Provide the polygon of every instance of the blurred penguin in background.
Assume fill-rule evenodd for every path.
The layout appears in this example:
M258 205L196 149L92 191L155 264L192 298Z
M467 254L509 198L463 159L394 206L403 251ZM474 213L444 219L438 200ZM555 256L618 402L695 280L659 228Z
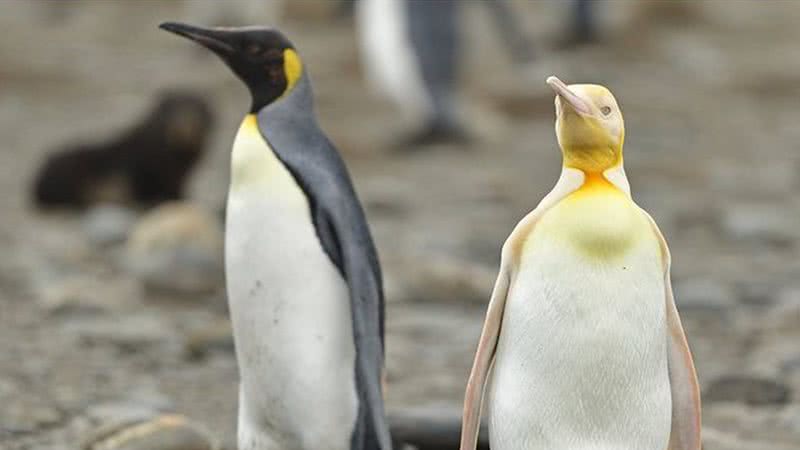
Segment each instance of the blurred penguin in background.
M38 207L84 208L97 203L113 203L149 207L166 201L183 199L185 185L192 169L204 153L213 120L212 112L206 102L199 96L184 92L169 92L162 95L157 105L138 122L120 135L102 143L70 145L48 156L37 173L32 188L32 197Z
M567 49L597 42L597 24L595 7L590 0L571 0L569 16L565 34L557 46L562 49Z
M466 143L469 137L459 113L457 82L461 36L460 10L462 3L456 0L421 1L415 0L358 0L356 4L357 23L367 79L376 91L387 97L397 105L407 120L422 128L400 145L405 148L438 143ZM518 24L507 0L493 0L486 2L494 16L501 34L516 60L530 61L534 55Z

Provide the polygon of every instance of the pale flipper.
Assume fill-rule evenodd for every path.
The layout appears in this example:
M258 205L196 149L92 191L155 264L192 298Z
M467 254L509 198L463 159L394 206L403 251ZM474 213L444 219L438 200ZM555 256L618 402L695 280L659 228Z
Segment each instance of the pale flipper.
M669 335L668 350L668 362L672 402L672 425L668 450L701 450L701 417L700 392L693 360L676 306L672 290L670 275L671 258L666 241L652 217L643 211L650 221L661 245L663 262L665 270L665 300L667 323Z
M536 223L545 212L583 184L585 175L579 170L565 168L553 190L543 198L537 207L519 222L503 246L500 269L489 304L478 347L467 385L464 404L460 450L474 450L477 443L480 421L480 415L487 378L494 358L502 323L507 295L512 287L519 261L519 253L526 239L531 233Z

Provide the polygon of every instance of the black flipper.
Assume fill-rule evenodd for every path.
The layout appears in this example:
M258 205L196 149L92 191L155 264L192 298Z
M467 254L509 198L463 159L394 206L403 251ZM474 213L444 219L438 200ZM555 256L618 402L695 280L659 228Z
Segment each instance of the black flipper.
M350 291L350 301L356 354L355 381L359 399L358 418L350 444L353 450L391 450L391 442L384 412L381 383L384 355L384 303L381 274L377 255L363 211L345 166L339 154L318 126L314 114L311 87L305 70L296 86L282 98L262 109L258 114L258 123L260 131L278 157L292 174L308 198L311 216L321 245L346 281Z

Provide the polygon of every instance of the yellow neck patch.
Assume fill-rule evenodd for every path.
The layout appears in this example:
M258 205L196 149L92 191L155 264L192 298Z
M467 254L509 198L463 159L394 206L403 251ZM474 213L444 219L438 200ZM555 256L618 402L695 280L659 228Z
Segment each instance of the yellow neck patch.
M251 113L252 114L247 114L240 125L239 133L243 133L242 132L255 135L260 133L259 129L258 131L257 117L256 115Z
M584 172L585 179L581 187L567 197L567 198L577 195L608 194L609 195L624 195L624 193L616 186L612 183L600 172Z
M292 180L286 169L271 149L259 130L256 115L248 114L244 119L235 138L231 156L231 189L236 190L243 188L258 188L279 191Z
M284 59L284 70L287 83L285 93L289 92L296 84L302 74L302 64L299 55L292 49L285 49L283 53Z
M608 261L624 255L638 242L650 232L650 225L639 209L626 194L610 182L600 173L586 173L585 182L581 187L563 199L545 214L535 228L533 234L526 247L534 248L543 239L548 240L555 239L571 246L587 257L600 261Z

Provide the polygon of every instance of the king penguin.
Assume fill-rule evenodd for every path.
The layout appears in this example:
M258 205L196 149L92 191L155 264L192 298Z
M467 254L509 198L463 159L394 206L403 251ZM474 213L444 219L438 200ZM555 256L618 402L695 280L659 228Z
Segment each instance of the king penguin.
M356 5L356 16L362 52L367 78L374 88L395 103L410 122L416 122L422 129L408 141L412 145L462 140L466 136L458 114L456 80L457 82L459 32L458 19L460 7L457 0L420 1L408 0L359 0Z
M470 138L459 112L458 76L463 36L461 21L462 10L467 2L455 0L359 0L356 4L357 27L366 77L375 90L394 102L409 121L418 123L420 130L406 142L412 146L442 143L464 143ZM526 64L533 60L532 46L524 32L513 6L509 0L492 0L480 3L486 5L495 21L499 33L516 62Z
M474 450L485 388L490 447L494 450L540 449L557 450L700 450L700 398L694 365L673 297L670 281L670 256L667 244L652 218L632 200L623 165L624 124L620 109L612 93L603 86L587 84L566 85L554 76L546 81L556 93L556 136L563 155L562 173L553 190L516 226L502 248L500 270L491 298L465 395L461 450Z
M231 178L226 211L225 263L228 293L240 379L238 437L239 450L320 449L390 450L391 444L384 414L382 395L384 308L380 267L366 219L342 159L316 123L308 71L290 41L276 30L262 27L230 28L203 28L171 22L162 24L161 28L193 40L214 51L249 88L253 102L235 137L231 159Z

